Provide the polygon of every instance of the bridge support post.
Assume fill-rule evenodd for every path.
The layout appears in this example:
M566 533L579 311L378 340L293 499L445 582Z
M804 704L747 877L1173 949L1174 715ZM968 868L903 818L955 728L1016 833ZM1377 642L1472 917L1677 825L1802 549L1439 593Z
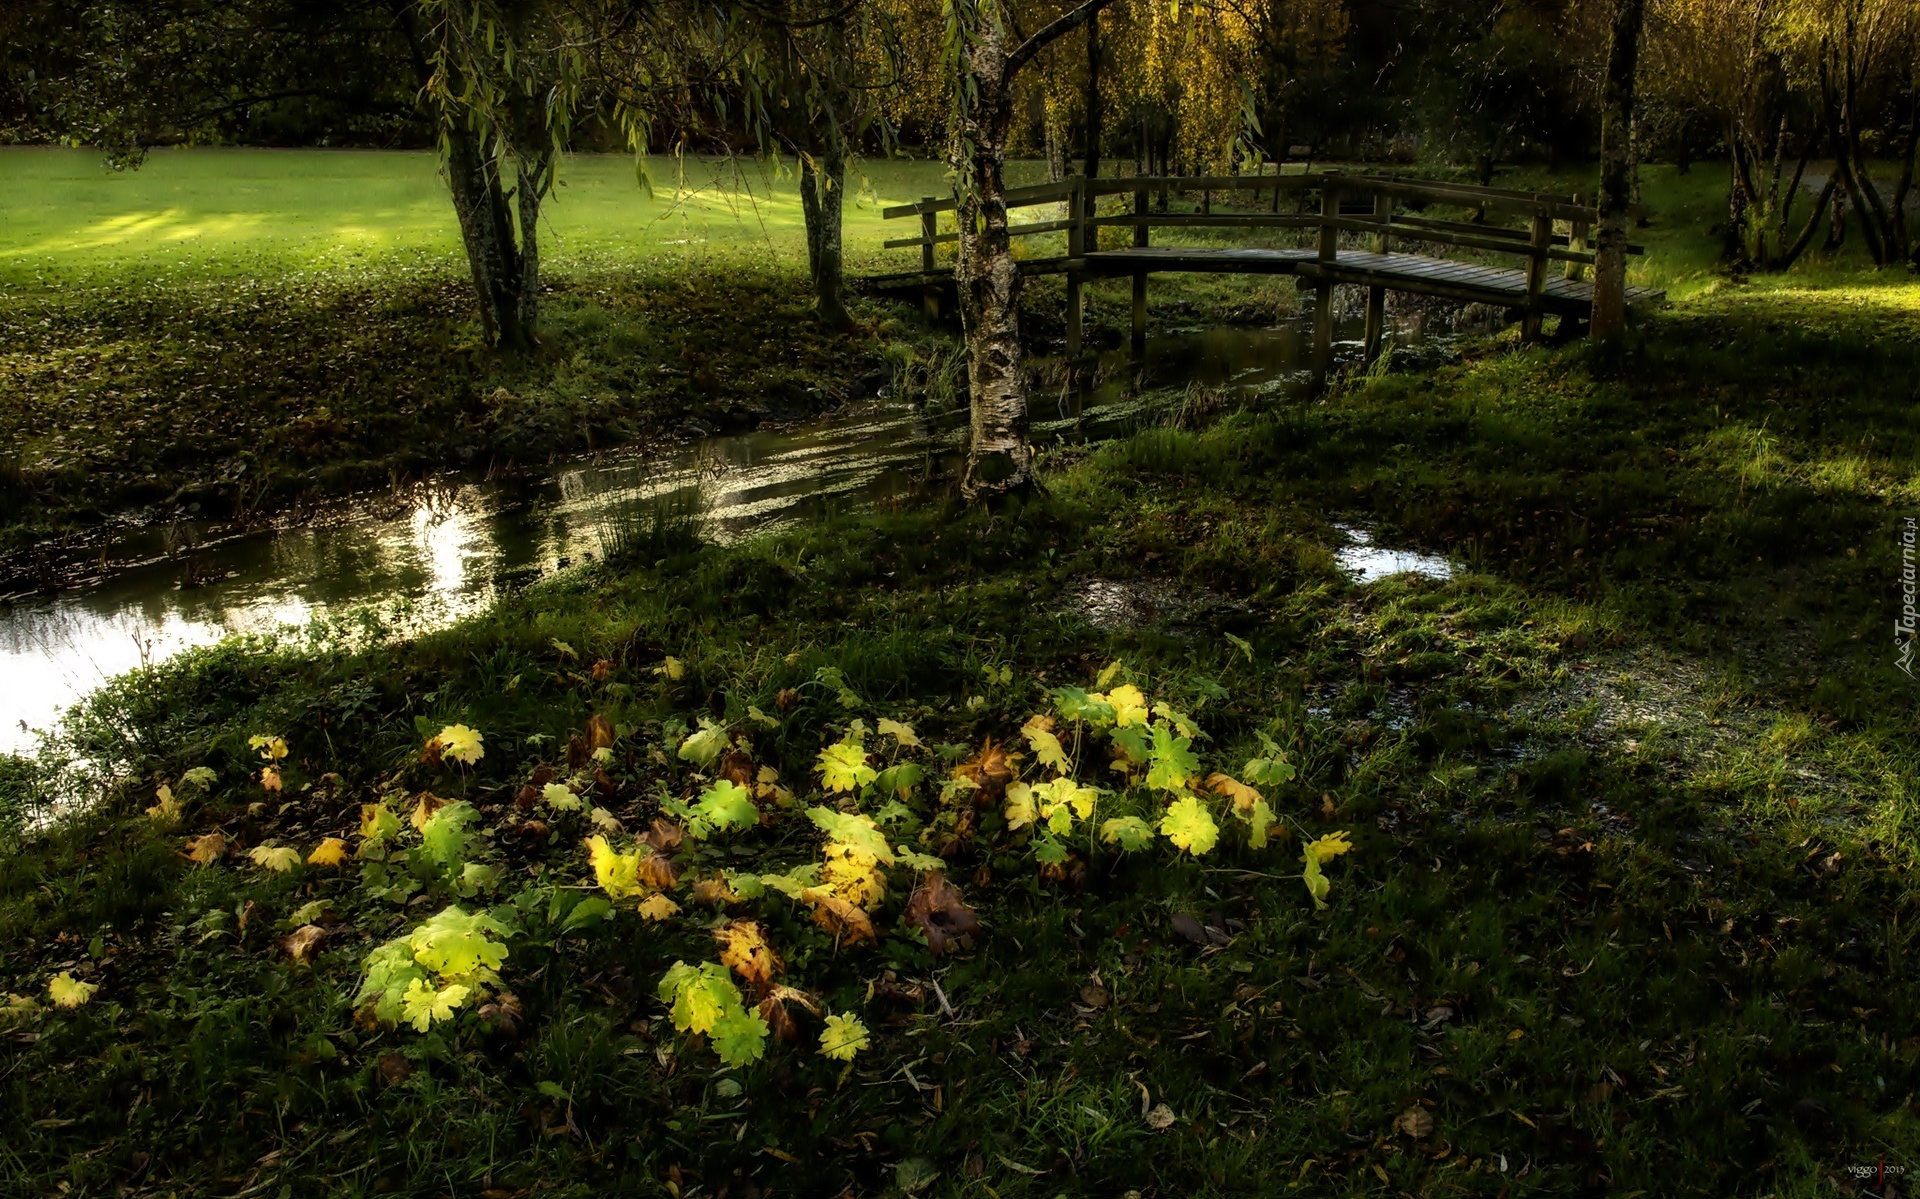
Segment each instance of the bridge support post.
M1544 313L1543 300L1548 264L1547 252L1551 244L1553 220L1549 210L1536 210L1532 220L1530 253L1527 278L1527 301L1522 330L1524 341L1532 342L1540 338Z
M937 214L931 211L922 212L922 253L923 273L931 277L936 266L935 239L937 235ZM940 313L940 298L938 289L929 282L923 292L923 312L929 322L938 321ZM922 203L928 206L936 202L934 197L922 197Z
M1584 253L1589 251L1589 226L1584 220L1575 220L1570 223L1569 249L1575 252ZM1570 261L1566 264L1565 277L1571 280L1580 280L1585 278L1585 264L1578 262ZM1582 197L1576 194L1573 198L1573 204L1579 205L1583 203Z
M1386 290L1383 286L1373 285L1368 290L1364 344L1365 359L1369 363L1375 361L1381 352L1384 329L1384 313ZM1374 217L1384 230L1374 235L1373 252L1384 255L1388 252L1388 237L1383 228L1391 223L1393 204L1392 196L1384 188L1375 192Z
M1331 367L1332 353L1333 315L1332 310L1333 284L1330 275L1322 274L1316 283L1312 357L1312 369L1316 385L1323 384ZM1322 187L1318 255L1323 271L1330 268L1337 257L1338 231L1331 222L1339 218L1339 189L1329 177Z
M1137 269L1132 278L1131 345L1136 354L1144 350L1146 334L1146 301L1147 271ZM1147 189L1143 186L1136 188L1133 194L1133 206L1135 219L1132 242L1135 249L1149 246L1149 197Z

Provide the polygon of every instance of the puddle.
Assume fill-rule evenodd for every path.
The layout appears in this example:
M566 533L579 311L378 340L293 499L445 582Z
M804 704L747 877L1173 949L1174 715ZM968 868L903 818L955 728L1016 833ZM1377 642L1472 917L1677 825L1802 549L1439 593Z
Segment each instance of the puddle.
M1167 580L1146 579L1126 580L1088 579L1069 587L1073 607L1092 625L1108 632L1176 624L1219 601L1210 593L1195 593Z
M188 524L135 530L87 554L111 565L93 580L65 591L0 601L0 753L25 753L66 707L108 678L234 634L261 633L375 608L393 632L425 631L484 609L515 586L643 542L662 511L692 513L704 540L726 542L839 510L951 488L961 464L968 418L963 408L931 414L897 402L878 401L796 428L709 437L695 444L641 456L559 464L542 475L503 482L453 475L411 495L370 498L336 518L305 527L246 533ZM1040 443L1117 436L1156 420L1190 383L1253 394L1304 383L1310 326L1298 319L1268 328L1225 328L1155 337L1137 363L1122 351L1101 358L1103 382L1086 392L1034 393L1033 436ZM1086 595L1088 619L1138 625L1179 616L1162 597L1119 594L1116 583ZM1433 342L1453 332L1432 319L1395 329L1396 342Z
M1445 557L1405 550L1394 550L1374 545L1370 533L1360 528L1348 525L1334 525L1349 538L1349 544L1335 551L1336 564L1359 583L1368 584L1399 574L1413 574L1438 580L1453 578L1453 567Z

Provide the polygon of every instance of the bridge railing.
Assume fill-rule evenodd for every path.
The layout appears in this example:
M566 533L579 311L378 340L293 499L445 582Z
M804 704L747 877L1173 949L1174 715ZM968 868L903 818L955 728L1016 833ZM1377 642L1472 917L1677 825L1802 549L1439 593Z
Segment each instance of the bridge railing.
M1011 238L1066 232L1067 255L1046 265L1068 274L1068 348L1079 345L1080 290L1088 253L1099 250L1099 228L1131 228L1133 249L1149 247L1152 229L1298 229L1317 233L1317 258L1335 260L1341 233L1370 236L1372 252L1384 254L1395 240L1514 256L1525 261L1527 277L1524 332L1536 336L1545 310L1542 302L1551 264L1564 264L1566 276L1576 279L1596 260L1588 242L1598 212L1575 196L1494 188L1402 177L1383 172L1323 171L1297 175L1083 178L1008 190L1004 196L1009 210L1066 203L1066 217L1009 225ZM882 218L920 217L919 236L886 240L886 249L920 247L924 274L938 270L936 247L958 241L957 233L939 231L938 216L956 209L954 198L925 197L916 203L884 208ZM1272 211L1211 211L1214 193L1272 192ZM1377 350L1384 313L1384 288L1369 288L1367 343L1369 354ZM1471 221L1439 219L1405 209L1431 206L1473 208L1482 219ZM1145 270L1134 271L1134 329L1136 340L1144 334ZM1166 212L1168 195L1175 191L1202 195L1198 212ZM1318 211L1281 212L1283 197L1291 194L1303 200L1318 193ZM1100 213L1101 197L1131 196L1130 211ZM1525 219L1525 228L1499 225L1486 218L1495 215ZM1317 319L1330 320L1330 308L1323 293Z

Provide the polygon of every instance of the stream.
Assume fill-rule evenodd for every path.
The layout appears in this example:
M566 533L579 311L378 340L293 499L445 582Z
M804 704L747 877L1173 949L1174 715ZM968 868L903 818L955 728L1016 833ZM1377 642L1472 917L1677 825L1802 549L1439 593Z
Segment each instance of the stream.
M263 633L376 608L388 629L423 632L483 609L508 590L618 550L664 511L694 514L702 539L722 543L831 512L952 486L965 449L965 408L930 413L879 398L798 427L717 436L647 455L561 463L537 475L497 483L455 473L401 496L373 496L310 525L223 537L179 526L128 533L101 556L118 565L69 590L0 602L0 753L28 754L65 708L109 678L236 634ZM1302 317L1270 327L1173 331L1151 339L1137 364L1122 350L1104 355L1097 384L1077 394L1054 396L1037 387L1032 398L1033 438L1043 444L1113 437L1157 420L1189 384L1249 393L1304 385L1311 325ZM1437 317L1413 314L1392 323L1394 345L1445 343L1461 330ZM1360 323L1342 320L1336 329L1342 358L1359 354Z

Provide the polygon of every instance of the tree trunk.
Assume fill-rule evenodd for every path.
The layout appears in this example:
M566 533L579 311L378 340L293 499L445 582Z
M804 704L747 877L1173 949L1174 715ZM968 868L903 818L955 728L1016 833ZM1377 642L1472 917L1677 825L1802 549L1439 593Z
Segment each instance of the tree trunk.
M1024 489L1031 484L1032 449L1027 440L1028 417L1017 308L1021 280L1011 252L1004 189L1004 145L1010 105L1006 74L1007 47L997 21L986 20L967 54L966 72L977 88L971 105L956 125L951 154L954 166L966 179L956 217L959 235L956 279L967 351L971 409L971 438L962 489L968 500Z
M523 346L537 343L538 307L540 268L538 229L540 208L551 160L551 150L545 150L533 156L531 161L521 158L515 189L519 219L520 243L518 252L519 270L515 285L518 325Z
M842 221L845 160L836 137L829 137L829 144L819 157L802 155L800 189L805 222L810 278L814 289L816 316L825 326L843 328L849 320L844 301L844 281Z
M1086 118L1086 141L1084 161L1084 175L1089 179L1098 177L1103 130L1103 113L1100 92L1100 70L1102 49L1097 14L1087 20L1087 83L1085 96Z
M514 231L497 160L483 152L475 136L457 118L448 119L446 163L449 183L476 291L484 338L489 344L508 349L523 349L529 344L529 330L520 293L522 265L514 239Z
M967 349L971 407L971 438L961 492L972 502L1027 489L1032 485L1033 450L1027 439L1028 417L1017 308L1021 279L1010 249L1004 181L1004 146L1012 121L1012 81L1017 72L1045 46L1087 20L1113 0L1088 0L1009 51L998 6L955 4L951 10L959 19L950 27L960 40L960 101L950 131L950 162L961 182L957 204L958 254L955 276Z
M1627 221L1630 198L1630 133L1633 117L1637 60L1646 0L1615 0L1602 108L1601 168L1597 202L1596 256L1591 331L1594 338L1611 338L1624 331L1626 318Z
M1838 186L1837 175L1830 175L1809 213L1800 233L1789 243L1784 242L1785 233L1784 226L1782 231L1783 249L1774 264L1774 269L1785 271L1806 251L1819 227L1824 213Z

